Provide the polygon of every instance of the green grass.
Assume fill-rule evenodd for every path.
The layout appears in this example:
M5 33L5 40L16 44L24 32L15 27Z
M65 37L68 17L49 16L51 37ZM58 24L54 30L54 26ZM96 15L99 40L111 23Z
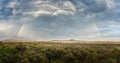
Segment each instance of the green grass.
M62 43L46 42L27 42L29 43L25 42L0 42L0 63L120 63L120 44L99 44L95 43L97 44L91 43L93 44L87 43L89 44L85 43L87 44L81 43Z

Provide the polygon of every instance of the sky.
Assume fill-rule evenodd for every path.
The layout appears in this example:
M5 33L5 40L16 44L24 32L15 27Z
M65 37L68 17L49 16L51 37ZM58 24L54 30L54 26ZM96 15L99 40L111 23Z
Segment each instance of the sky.
M0 39L16 39L35 40L66 40L70 39L81 40L99 40L103 41L107 40L107 41L111 40L116 41L120 41L120 0L0 0Z

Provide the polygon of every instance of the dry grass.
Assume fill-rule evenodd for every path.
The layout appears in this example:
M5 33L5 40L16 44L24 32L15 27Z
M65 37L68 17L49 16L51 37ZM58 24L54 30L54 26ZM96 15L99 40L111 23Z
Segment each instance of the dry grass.
M120 42L113 42L105 41L107 42L101 41L29 41L13 40L3 40L5 41L0 41L0 63L119 63L120 61Z
M11 44L22 43L35 43L33 44L38 43L38 44L41 43L53 43L51 44L55 43L59 44L58 43L64 44L68 43L67 44L73 43L71 44L120 44L120 42L116 41L118 42L112 41L68 41L70 40L62 41L63 40L55 41L36 41L22 40L2 40L4 41L0 41L0 42L5 43Z

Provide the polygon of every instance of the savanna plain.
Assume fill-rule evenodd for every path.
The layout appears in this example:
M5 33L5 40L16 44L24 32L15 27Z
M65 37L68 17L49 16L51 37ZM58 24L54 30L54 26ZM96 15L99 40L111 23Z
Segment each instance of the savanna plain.
M74 41L70 42L68 41L64 42L60 41L56 42L58 41L19 41L13 40L15 41L0 41L0 63L120 63L120 42L111 42L95 41L93 42L89 41L81 42L83 41L78 42Z

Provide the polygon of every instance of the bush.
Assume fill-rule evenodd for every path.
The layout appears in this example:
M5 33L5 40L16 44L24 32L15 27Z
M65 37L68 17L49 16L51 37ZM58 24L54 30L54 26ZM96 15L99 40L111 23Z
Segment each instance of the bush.
M86 44L88 45L78 44L65 44L49 43L37 43L33 44L35 43L28 44L30 43L11 44L13 45L9 44L5 44L4 42L4 45L0 46L0 63L119 63L120 61L120 45L109 45L111 46L107 45L108 46L104 45L94 45Z

